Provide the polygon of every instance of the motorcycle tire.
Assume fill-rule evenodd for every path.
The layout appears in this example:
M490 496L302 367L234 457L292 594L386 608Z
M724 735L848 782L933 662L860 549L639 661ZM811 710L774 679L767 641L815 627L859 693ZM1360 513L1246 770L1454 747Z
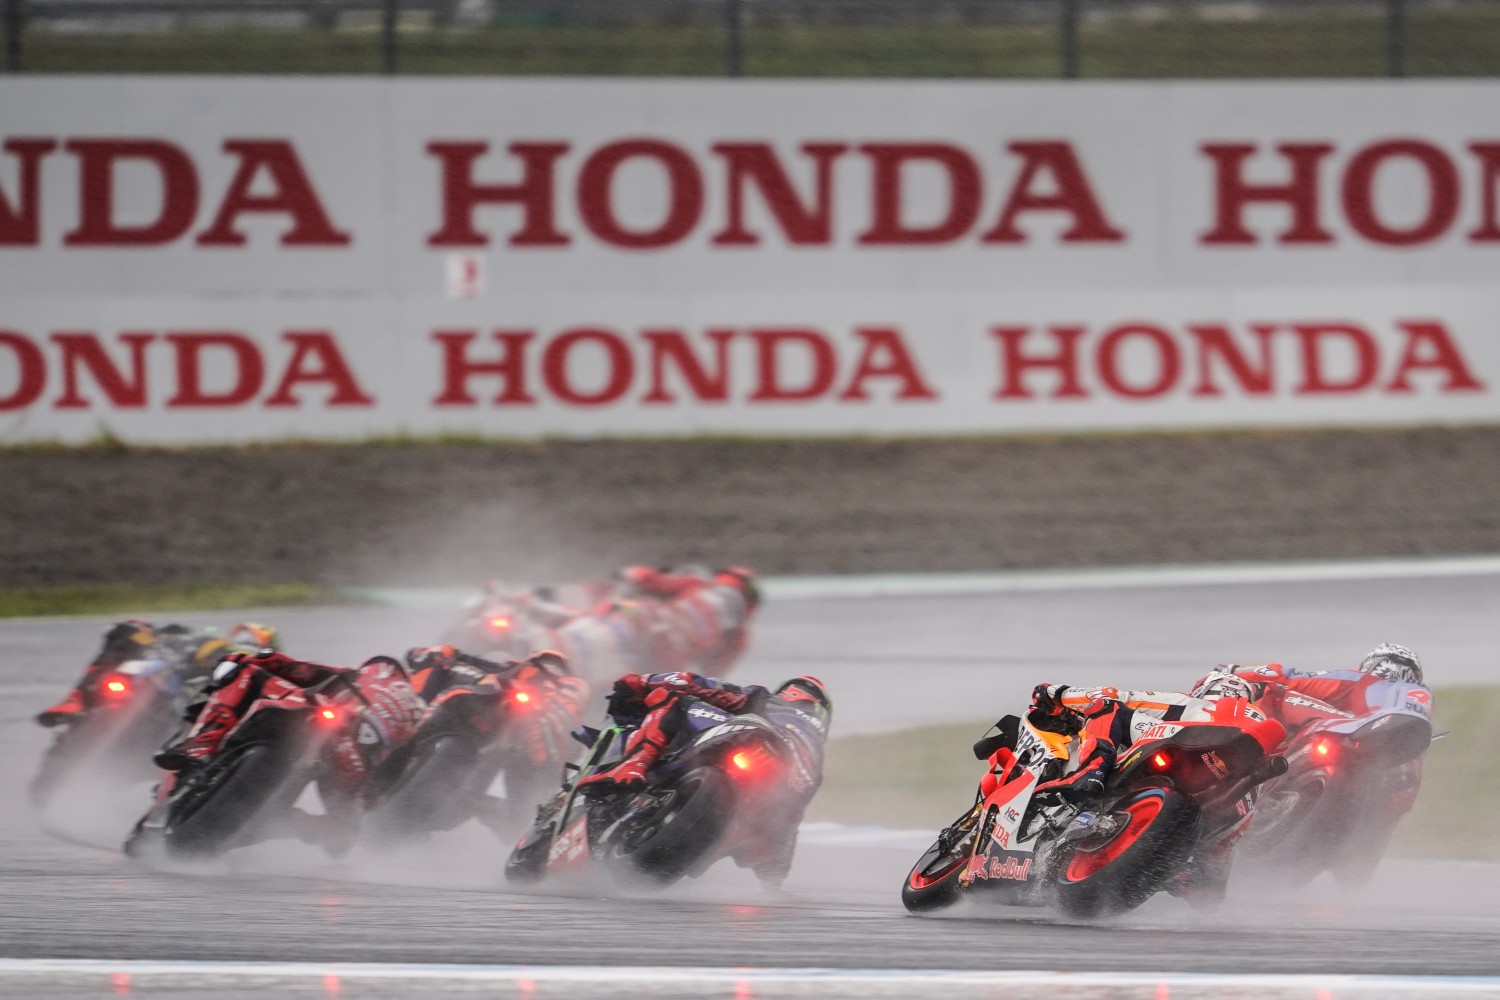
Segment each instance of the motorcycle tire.
M1329 773L1320 769L1282 779L1258 800L1254 817L1244 839L1244 851L1247 856L1256 857L1276 852L1285 844L1300 836L1307 827L1309 818L1316 810L1329 785Z
M718 841L728 823L732 794L727 778L714 768L700 767L684 775L672 788L672 799L643 821L629 814L605 833L606 863L615 874L628 884L664 888L703 866L702 862Z
M969 830L958 830L955 838L950 838L950 845L945 851L942 837L935 841L919 859L908 874L902 888L901 899L906 909L913 913L929 912L944 908L956 902L962 891L959 880L970 858L974 842L974 830L977 826L978 810L972 810L947 829L954 830L967 822Z
M553 837L550 825L539 825L533 827L517 845L507 859L504 871L506 881L513 884L522 885L538 882L544 874Z
M402 772L367 818L366 827L373 843L379 846L388 846L420 839L435 831L453 829L473 815L462 808L467 786L465 778L476 762L476 754L471 742L456 736L441 736L417 749Z
M1350 831L1331 863L1330 868L1337 883L1344 889L1355 890L1365 887L1373 876L1393 836L1400 816L1387 816L1379 821L1366 821L1356 830Z
M271 802L279 796L286 797L290 763L277 748L266 744L254 744L243 749L230 759L209 765L216 770L208 787L184 787L182 797L170 806L164 839L168 852L181 857L211 857L253 839L256 825Z
M1104 841L1085 841L1065 854L1055 875L1055 891L1058 908L1069 917L1088 920L1129 912L1164 887L1169 879L1184 866L1193 851L1199 812L1197 805L1182 793L1166 788L1149 788L1131 794L1111 808L1110 814L1124 813L1126 822Z

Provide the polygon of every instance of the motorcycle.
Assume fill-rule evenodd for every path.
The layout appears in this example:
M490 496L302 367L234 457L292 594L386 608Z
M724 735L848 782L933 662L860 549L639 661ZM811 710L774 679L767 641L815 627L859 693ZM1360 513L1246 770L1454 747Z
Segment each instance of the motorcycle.
M393 752L371 778L365 789L367 808L365 827L374 842L387 845L423 839L434 832L453 830L474 817L495 828L518 825L523 812L541 802L566 756L568 732L579 723L587 689L580 681L570 687L532 668L503 679L496 675L454 684L435 698L411 740ZM506 796L499 804L486 792L503 773Z
M45 754L28 788L33 803L43 810L50 806L58 795L87 777L108 775L111 784L130 779L146 780L156 773L149 758L179 721L187 695L181 674L164 659L134 659L100 671L80 689L85 703L83 712L63 725Z
M723 858L753 868L772 839L794 836L801 809L821 780L821 760L829 713L820 707L794 707L772 698L760 714L733 715L700 702L687 711L687 723L647 775L645 790L589 798L579 791L579 781L620 760L627 731L615 724L574 734L591 748L570 784L539 810L536 822L512 851L505 870L508 881L525 884L545 877L600 869L625 886L664 888L686 877L697 877Z
M189 771L168 773L159 785L153 806L131 831L124 845L125 854L139 858L159 851L172 858L210 858L241 846L289 834L297 798L340 760L379 761L410 734L395 730L388 734L364 716L371 703L350 673L340 673L313 687L270 686L251 704L206 763ZM400 665L390 660L387 669L400 670Z
M1240 700L1224 699L1211 722L1172 723L1136 714L1129 751L1123 751L1100 791L1070 799L1053 792L1037 794L1037 786L1068 771L1079 742L1072 728L1008 716L974 746L976 757L988 760L990 767L969 810L942 831L909 872L902 888L902 902L911 913L930 913L968 897L1002 904L1053 907L1072 918L1093 919L1125 913L1210 861L1216 850L1226 849L1251 813L1256 787L1285 770L1286 760L1274 752L1284 737L1283 727Z
M1365 712L1349 712L1301 693L1287 692L1282 701L1284 715L1294 711L1302 718L1284 752L1290 765L1286 774L1266 784L1244 842L1244 853L1269 874L1302 884L1327 870L1343 885L1356 888L1369 880L1403 815L1413 806L1420 784L1423 757L1433 740L1431 693L1423 684L1381 680L1365 689Z
M613 593L610 581L588 582L560 587L514 588L492 580L462 606L458 617L444 633L443 641L461 648L479 651L506 651L518 656L537 648L545 630L557 628L593 607Z

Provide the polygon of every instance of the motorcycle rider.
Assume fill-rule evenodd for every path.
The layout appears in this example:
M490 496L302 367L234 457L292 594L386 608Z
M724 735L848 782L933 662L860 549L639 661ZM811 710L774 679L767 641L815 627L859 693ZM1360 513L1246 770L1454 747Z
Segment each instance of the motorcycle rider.
M579 674L598 681L627 671L643 672L685 670L720 674L735 663L748 644L747 624L759 606L760 592L753 572L742 567L727 567L712 572L696 570L677 572L644 566L627 566L617 571L604 599L589 609L570 607L555 600L552 588L541 588L515 598L516 621L507 623L505 637L496 637L508 654L521 655L527 650L550 648L560 650ZM584 588L588 592L606 592L606 587Z
M806 675L787 680L773 690L757 685L741 687L715 678L684 672L627 674L617 680L608 701L608 713L616 723L627 729L622 759L608 769L597 771L578 783L579 794L597 796L636 791L645 786L646 774L682 730L694 705L705 703L732 714L763 714L768 703L774 699L816 718L820 741L816 755L816 772L810 785L789 798L778 815L763 817L756 847L748 855L735 857L736 863L749 868L770 888L778 888L790 870L798 829L807 805L821 783L821 751L832 709L826 687L818 678Z
M1029 720L1040 729L1074 735L1081 741L1067 773L1037 785L1036 794L1051 793L1072 800L1102 791L1117 759L1158 722L1248 724L1267 754L1278 749L1284 740L1285 729L1253 704L1258 694L1252 684L1226 668L1209 672L1190 692L1164 692L1107 687L1080 689L1048 684L1036 685L1028 712ZM1197 906L1214 906L1224 898L1235 845L1249 823L1248 802L1243 821L1225 834L1207 857L1197 858L1167 890ZM1016 723L1002 727L1001 735L975 744L975 754L983 760L1002 745L1014 746Z
M279 648L279 633L274 627L252 622L238 624L222 636L213 628L195 630L180 624L155 625L142 619L130 618L117 623L106 631L101 648L63 699L35 716L38 724L50 728L74 719L86 709L85 692L94 685L100 675L132 660L161 659L176 672L188 690L206 683L215 665L229 652L248 652L262 648Z
M343 676L358 693L360 739L337 751L331 766L320 772L317 785L327 813L317 817L294 809L291 817L298 836L338 854L351 847L358 828L360 787L375 762L366 758L367 747L384 747L387 752L411 737L421 717L423 706L402 664L390 657L376 656L351 669L294 659L269 647L254 653L236 652L224 658L214 670L209 697L186 735L157 753L153 759L159 768L180 775L208 762L244 714L260 697L311 688ZM372 726L371 739L365 740L364 726Z
M1294 696L1300 694L1357 717L1369 713L1366 693L1373 684L1388 681L1423 685L1426 705L1431 709L1432 697L1426 686L1420 660L1410 648L1392 643L1381 643L1364 656L1356 668L1321 671L1304 671L1286 667L1279 663L1256 665L1225 665L1220 667L1257 686L1259 695L1265 707L1290 727L1324 716L1315 705L1300 704Z

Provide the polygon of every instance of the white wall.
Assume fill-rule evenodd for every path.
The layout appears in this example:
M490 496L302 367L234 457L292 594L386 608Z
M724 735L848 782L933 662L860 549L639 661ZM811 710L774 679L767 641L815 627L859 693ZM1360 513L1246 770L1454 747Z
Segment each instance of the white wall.
M4 83L0 133L0 441L87 440L104 427L128 441L167 443L456 432L508 436L660 433L997 432L1043 429L1497 421L1500 369L1500 85L1485 82L1235 83L1231 84L24 78Z

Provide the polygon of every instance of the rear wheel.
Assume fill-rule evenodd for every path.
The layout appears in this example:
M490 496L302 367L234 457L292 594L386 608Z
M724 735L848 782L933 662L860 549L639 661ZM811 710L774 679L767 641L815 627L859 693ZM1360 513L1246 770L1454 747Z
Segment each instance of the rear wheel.
M279 749L265 743L248 746L228 760L210 765L212 770L197 781L190 778L169 813L164 839L169 850L178 855L211 856L252 840L271 803L287 796L286 784L290 776L291 763Z
M1328 773L1319 769L1299 775L1286 777L1264 790L1256 804L1253 820L1245 838L1245 850L1248 855L1257 856L1274 851L1307 826L1309 818L1326 792L1329 780Z
M1078 918L1093 918L1122 913L1135 908L1160 889L1185 864L1193 849L1199 808L1179 791L1154 787L1131 794L1106 814L1115 821L1109 833L1083 840L1064 856L1056 881L1058 905L1065 914Z
M699 866L718 841L727 823L731 792L726 778L716 770L704 767L689 772L672 787L665 802L647 813L630 813L605 832L608 865L627 881L665 887L679 880Z
M972 853L980 813L977 807L944 831L919 859L907 876L902 889L902 902L908 911L916 913L933 911L950 905L956 901L961 891L959 879Z
M475 750L469 742L456 736L442 736L416 749L398 777L369 816L367 826L376 844L389 845L421 838L434 831L452 829L470 817L471 813L462 807L468 792L467 777L476 760Z

